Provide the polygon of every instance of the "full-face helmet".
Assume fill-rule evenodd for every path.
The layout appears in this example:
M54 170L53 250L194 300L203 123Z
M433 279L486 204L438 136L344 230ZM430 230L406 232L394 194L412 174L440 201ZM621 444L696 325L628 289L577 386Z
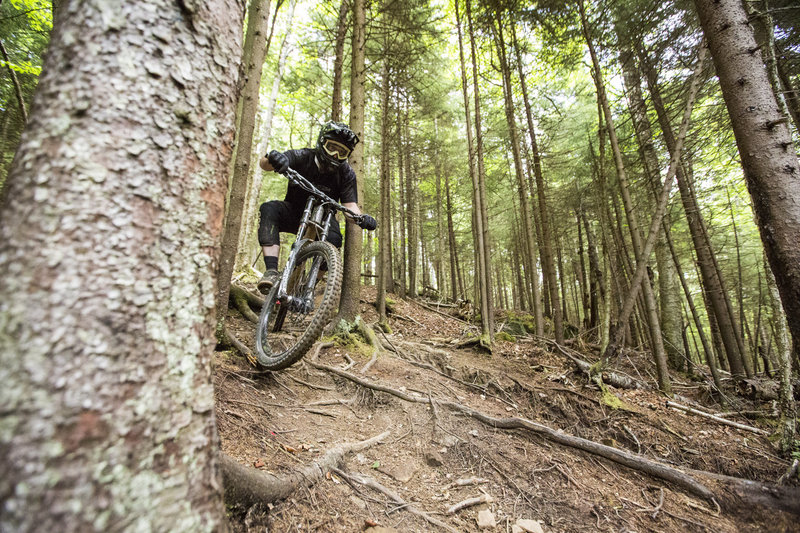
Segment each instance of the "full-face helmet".
M337 167L346 161L359 141L358 137L350 128L347 124L330 121L323 125L320 131L317 142L317 151L319 156L327 164L333 167Z

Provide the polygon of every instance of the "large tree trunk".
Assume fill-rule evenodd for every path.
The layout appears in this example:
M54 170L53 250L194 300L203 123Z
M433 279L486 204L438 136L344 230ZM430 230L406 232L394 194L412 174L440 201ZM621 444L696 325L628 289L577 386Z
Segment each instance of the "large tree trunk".
M364 0L353 0L353 24L350 99L350 126L363 142L358 143L350 157L350 163L357 176L357 188L360 208L363 202L363 175L365 171L364 157L365 91L366 74L365 63L366 8ZM361 284L360 280L363 239L363 231L356 224L346 221L344 260L344 274L338 319L353 321L358 312ZM385 225L389 220L383 220Z
M217 284L217 308L218 336L222 340L221 330L224 326L224 322L236 254L238 246L247 191L256 115L258 107L260 82L266 52L265 48L267 36L269 12L269 0L251 0L249 4L247 30L243 52L243 59L239 75L239 108L236 151L226 210L225 223L221 247Z
M0 531L97 531L122 529L148 531L220 531L224 521L211 370L214 342L214 293L227 180L233 147L237 73L241 57L242 3L230 0L182 3L147 0L107 5L65 0L54 32L28 124L8 181L8 193L0 210L0 422Z
M695 0L702 25L708 41L732 125L766 253L778 287L795 347L800 344L800 230L800 164L792 143L785 117L779 111L762 58L742 3L738 0Z

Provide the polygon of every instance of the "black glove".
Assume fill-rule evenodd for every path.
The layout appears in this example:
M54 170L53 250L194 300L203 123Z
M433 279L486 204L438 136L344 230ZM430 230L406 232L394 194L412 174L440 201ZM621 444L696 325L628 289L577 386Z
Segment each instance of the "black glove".
M289 159L284 153L273 150L267 155L268 161L273 168L275 172L284 173L288 170L289 166Z
M371 231L375 230L377 227L377 223L376 219L371 216L367 214L362 214L358 224L362 229L365 229Z

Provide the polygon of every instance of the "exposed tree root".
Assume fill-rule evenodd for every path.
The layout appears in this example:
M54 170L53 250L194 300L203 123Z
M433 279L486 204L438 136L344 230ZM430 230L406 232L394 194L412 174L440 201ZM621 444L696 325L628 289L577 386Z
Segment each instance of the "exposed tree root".
M331 449L319 459L285 476L279 476L242 465L227 455L221 454L221 468L223 476L225 503L249 506L259 503L273 502L286 498L300 487L312 485L323 478L325 474L337 466L347 453L363 450L388 437L391 432L387 431L364 441L341 444Z
M229 331L227 327L223 325L220 332L218 327L217 335L219 342L222 346L234 348L236 350L249 361L252 365L256 366L257 362L251 350L233 334Z
M800 488L774 485L697 470L690 470L691 474L716 480L723 492L716 494L685 472L635 454L578 437L559 432L551 428L523 418L496 418L455 402L413 396L387 386L369 382L346 371L319 363L316 359L321 345L317 348L310 364L314 367L343 377L369 389L385 392L409 402L437 404L467 415L495 428L508 429L524 429L535 433L551 441L594 454L647 474L673 483L690 493L701 497L717 506L717 498L723 503L726 509L736 512L741 511L742 506L755 505L768 507L795 514L800 515Z
M548 339L541 339L554 346L565 356L574 362L581 371L591 376L600 372L603 382L616 388L629 389L651 389L648 385L640 382L630 377L613 372L604 371L589 363L571 354L560 345Z
M458 403L444 400L432 400L440 405L465 414L495 428L510 429L526 429L542 436L551 441L588 452L673 483L696 495L713 502L714 495L711 491L688 475L681 471L635 454L578 437L559 432L547 426L522 418L496 418ZM350 373L337 368L322 364L312 359L309 363L316 368L330 372L350 380L362 386L390 394L407 401L418 403L430 403L429 399L410 395L398 390L382 385L369 382Z
M408 503L395 493L368 476L352 473L346 473L340 470L336 470L336 473L345 479L351 484L356 483L360 484L382 493L390 498L394 504L413 514L422 518L434 525L453 533L457 533L457 531L445 523L418 509L413 505Z
M254 294L239 286L231 283L230 293L230 297L236 309L246 318L254 323L258 323L258 314L255 313L252 308L260 309L264 302L263 298L260 298Z

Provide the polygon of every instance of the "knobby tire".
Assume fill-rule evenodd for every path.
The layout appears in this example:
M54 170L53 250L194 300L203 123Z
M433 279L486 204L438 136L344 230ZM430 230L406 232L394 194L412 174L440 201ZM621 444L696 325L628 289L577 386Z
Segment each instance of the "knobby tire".
M260 314L256 335L256 358L260 366L268 370L279 370L289 367L303 357L320 336L324 328L332 317L338 304L341 291L343 271L342 261L336 248L328 242L316 241L305 244L298 253L295 269L290 279L290 285L286 291L293 296L299 281L301 283L307 270L317 257L327 262L327 274L324 280L319 282L314 292L316 305L310 313L294 312L277 302L278 283L271 289L266 298ZM293 324L302 323L299 331L292 332ZM279 323L278 331L273 331L276 321ZM322 277L326 272L319 272Z

